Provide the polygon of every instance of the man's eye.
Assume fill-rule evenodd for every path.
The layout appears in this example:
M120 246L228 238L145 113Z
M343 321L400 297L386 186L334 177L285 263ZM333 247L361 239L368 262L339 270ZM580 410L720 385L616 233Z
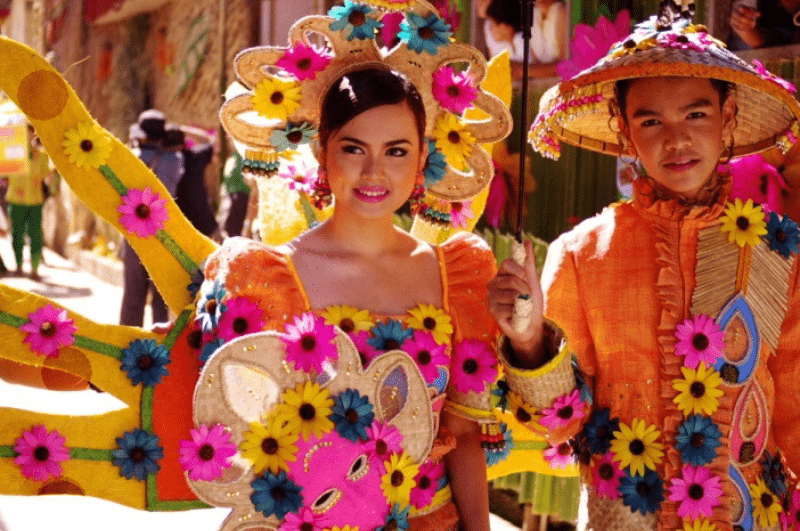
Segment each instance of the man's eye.
M707 116L706 113L700 111L696 111L689 114L689 119L696 119L703 118Z
M639 124L643 127L648 127L652 126L657 125L659 124L658 120L654 119L649 119L644 121Z

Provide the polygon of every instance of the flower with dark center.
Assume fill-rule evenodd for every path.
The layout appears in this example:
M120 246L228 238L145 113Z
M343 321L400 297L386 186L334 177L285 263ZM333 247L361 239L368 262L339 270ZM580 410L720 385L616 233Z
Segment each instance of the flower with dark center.
M459 143L461 139L459 133L455 131L450 131L447 136L449 142L453 144L457 144Z
M147 339L143 340L137 339L122 351L122 360L121 369L125 371L135 386L142 382L145 386L152 386L160 383L163 377L170 373L165 366L171 363L169 351L163 345L159 345L154 339Z
M163 447L159 445L159 438L154 434L137 428L116 439L118 448L112 452L114 457L113 464L120 467L120 474L129 479L135 478L141 481L145 480L149 474L156 474L160 469L159 460L164 458Z
M708 347L710 342L708 337L705 334L699 333L694 336L692 340L692 344L694 348L700 351L704 350Z
M45 338L50 338L54 336L57 331L57 326L52 322L48 321L43 323L40 327L40 334Z
M284 94L283 93L279 91L275 91L270 95L270 99L271 103L275 105L279 105L283 102L284 98Z
M88 139L85 139L80 142L80 147L83 151L88 153L89 152L93 149L93 145L92 141Z
M740 230L745 231L749 228L750 222L749 218L745 216L739 216L736 220L736 225Z
M135 213L138 218L142 220L146 220L150 217L151 211L149 206L145 204L138 204L135 209Z
M696 398L700 398L704 396L706 390L705 386L702 382L696 381L691 384L690 388L690 392L692 396Z

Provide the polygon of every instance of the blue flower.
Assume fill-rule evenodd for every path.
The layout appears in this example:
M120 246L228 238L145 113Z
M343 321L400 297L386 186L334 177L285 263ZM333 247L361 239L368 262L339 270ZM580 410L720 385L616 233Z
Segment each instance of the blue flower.
M217 281L215 281L210 292L205 294L198 303L196 320L200 320L203 332L208 333L212 332L217 327L219 318L227 309L226 305L222 302L226 292L224 286Z
M619 418L610 419L610 411L608 407L603 409L593 411L591 419L584 425L583 431L583 435L586 439L588 447L592 454L603 455L609 451L614 432L619 430Z
M498 463L506 460L511 451L514 447L513 436L513 431L509 429L505 423L500 423L499 426L501 431L504 435L505 443L503 449L485 449L486 462L488 466L492 466Z
M576 384L580 392L581 400L591 405L593 404L593 398L591 389L587 383L585 376L580 369L576 355L572 355L571 362L572 367L576 380Z
M193 300L197 295L204 280L204 273L202 269L198 268L192 272L191 279L191 283L187 285L187 289L190 293Z
M426 18L412 12L407 13L405 21L401 23L401 30L398 34L398 37L405 42L408 48L420 54L425 51L432 55L436 55L439 47L449 44L449 38L452 34L450 26L442 19L435 14L431 14Z
M123 355L121 369L126 372L133 385L142 383L146 386L153 386L161 382L162 377L170 374L165 366L171 362L170 355L166 347L160 345L153 339L136 339L126 348L122 351Z
M161 468L157 461L164 458L163 447L159 445L159 438L155 435L137 428L132 431L124 433L123 437L116 438L118 449L112 452L114 465L120 467L121 474L128 479L135 477L140 481L144 481L148 475L157 473Z
M428 187L439 182L445 176L447 164L444 154L436 148L436 143L429 139L425 139L428 146L428 155L423 172L425 177L425 186Z
M775 493L778 497L782 498L787 490L782 460L779 452L773 457L769 451L765 451L764 455L764 459L761 464L762 466L762 477L771 491Z
M631 476L630 471L627 469L625 475L620 478L620 484L617 490L623 495L623 503L630 508L632 512L639 511L644 515L649 512L653 513L658 509L661 502L664 501L663 490L663 481L654 471L647 469L644 476Z
M718 440L723 435L711 419L694 413L679 427L676 437L676 447L681 453L681 459L686 463L694 466L705 465L711 462L717 455L716 448L723 444Z
M393 505L391 513L387 516L385 525L377 529L376 531L388 531L392 530L401 531L406 531L409 527L408 515L410 510L410 505L401 510L400 504Z
M337 20L330 24L330 29L334 31L344 30L345 32L349 32L346 39L351 40L358 38L359 40L370 39L374 39L376 31L384 25L374 18L367 15L374 11L371 7L365 4L359 4L355 3L350 0L345 0L345 5L333 7L328 14Z
M296 513L303 504L301 492L303 488L288 479L285 471L281 470L277 476L267 472L250 483L254 491L251 495L251 501L257 510L267 517L274 515L281 521L287 513Z
M789 258L791 253L798 253L798 239L800 239L800 231L797 224L786 215L782 219L774 212L770 212L767 227L767 234L765 237L769 244L771 250L777 251L785 258Z
M278 153L288 149L295 150L301 145L309 143L317 131L308 123L304 122L302 125L288 124L286 129L277 129L272 131L270 138L270 142Z
M404 341L413 335L413 329L403 329L402 322L395 320L390 320L385 323L378 322L371 330L373 337L367 340L370 345L379 350L396 350L401 348Z
M366 396L362 397L357 390L349 389L335 397L330 419L334 422L336 431L344 438L356 443L360 439L365 441L369 438L366 429L371 426L374 419L373 407Z
M217 338L209 342L204 345L200 354L199 359L201 363L205 364L212 354L225 343L225 340L221 338Z

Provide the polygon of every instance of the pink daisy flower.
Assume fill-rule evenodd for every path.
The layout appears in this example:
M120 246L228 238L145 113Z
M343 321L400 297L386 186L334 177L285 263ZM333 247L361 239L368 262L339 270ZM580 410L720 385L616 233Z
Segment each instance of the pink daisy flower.
M166 199L163 199L148 186L144 190L134 189L129 189L127 194L122 197L123 204L116 209L121 214L119 222L128 232L135 233L140 237L145 238L153 235L163 228L164 224L169 218L166 206Z
M761 77L777 84L792 94L794 94L797 90L794 84L772 73L768 70L766 68L760 60L754 58L753 64Z
M243 335L260 331L264 327L265 323L263 316L263 312L256 302L246 297L234 297L226 301L227 311L223 313L219 320L218 327L218 336L226 341L229 341Z
M544 450L544 458L552 469L562 469L574 464L574 460L572 448L569 443L565 442L555 447L550 447Z
M713 508L721 503L720 498L722 491L720 478L713 475L709 469L703 466L694 467L690 465L685 465L682 470L682 478L675 477L672 481L669 500L680 503L677 512L680 517L696 518L702 516L711 517L713 513Z
M669 33L658 34L657 41L663 47L667 48L687 50L693 50L699 52L704 52L703 44L692 39L687 35L683 34Z
M30 431L24 431L21 437L16 440L14 450L18 455L13 462L21 467L22 474L32 480L41 482L53 477L58 477L62 475L63 471L60 463L69 459L69 452L64 445L65 439L56 429L49 433L43 425L32 427Z
M370 333L366 331L359 331L361 332L348 334L353 342L358 352L363 367L366 368L376 356L383 353L374 347L368 342L371 337Z
M307 194L311 194L313 190L317 177L317 168L306 169L300 166L288 165L285 172L277 174L287 182L290 189Z
M435 463L429 461L420 466L419 472L415 478L415 487L411 489L410 499L410 503L418 509L421 509L430 505L437 490L440 479L444 476L445 470L444 463L441 461Z
M585 416L584 402L580 399L580 390L576 389L569 394L561 396L557 398L553 406L542 411L543 415L540 420L541 424L551 430L567 425L574 419L579 419Z
M309 372L313 369L318 372L322 371L323 363L328 359L338 360L338 352L333 342L336 335L334 326L325 324L325 319L309 312L294 318L293 324L286 323L285 328L285 333L280 336L286 347L286 360L293 363L296 369Z
M489 384L493 383L497 377L497 360L494 352L486 342L473 339L466 339L456 344L453 353L451 364L453 375L452 381L453 385L459 392L466 393L473 391L477 393L483 392Z
M180 455L179 462L183 470L187 472L190 479L195 480L212 481L221 477L224 469L231 467L231 457L236 454L236 447L231 441L231 434L225 430L224 426L220 424L215 424L210 431L206 425L201 425L196 429L190 429L191 440L180 440Z
M420 370L427 384L432 384L439 376L439 365L448 365L449 359L446 353L447 344L438 344L431 333L423 330L415 330L414 335L403 344L403 350L413 358Z
M800 491L794 491L791 496L791 500L788 507L788 510L782 512L780 516L782 531L796 531L800 530Z
M620 497L620 492L617 490L620 485L620 478L625 474L620 468L618 462L614 461L612 457L612 453L608 452L597 459L592 469L594 488L599 496L611 499L616 499Z
M328 518L324 515L319 515L314 513L310 507L301 507L296 513L288 512L285 516L277 531L323 531L328 528L330 523Z
M475 215L471 207L472 201L466 202L454 202L450 203L451 209L451 223L454 227L463 228L467 228L469 224L469 220L475 218Z
M703 314L685 320L677 326L675 335L679 342L675 345L675 355L685 356L684 365L689 368L696 369L702 361L708 366L713 366L722 354L724 346L724 333L719 326L712 318Z
M300 81L308 79L314 80L318 72L325 69L332 59L331 55L320 50L313 46L307 46L301 43L297 43L292 47L286 50L284 54L276 63L277 66L285 70Z
M30 349L38 354L51 358L59 357L59 347L72 345L74 341L74 334L77 330L72 319L68 318L66 310L58 309L49 303L45 306L28 315L29 321L20 327L20 330L29 333L22 342L30 344Z
M367 453L388 462L391 453L400 454L403 452L402 442L403 437L399 430L393 426L375 420L371 426L367 430L368 439L363 445Z
M461 114L468 108L472 106L472 102L477 98L477 90L471 77L466 71L456 74L452 67L446 66L437 70L433 76L432 92L434 97L439 103L442 108L454 113Z

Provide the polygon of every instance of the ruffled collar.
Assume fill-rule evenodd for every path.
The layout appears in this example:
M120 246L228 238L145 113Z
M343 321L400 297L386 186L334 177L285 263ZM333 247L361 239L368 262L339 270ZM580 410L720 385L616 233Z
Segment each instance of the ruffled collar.
M652 179L642 177L634 181L634 195L632 203L635 208L647 217L676 221L692 219L701 220L712 220L718 218L725 209L731 190L731 178L729 173L718 173L700 194L697 200L688 205L684 199L677 197L668 197L658 191L655 187Z

